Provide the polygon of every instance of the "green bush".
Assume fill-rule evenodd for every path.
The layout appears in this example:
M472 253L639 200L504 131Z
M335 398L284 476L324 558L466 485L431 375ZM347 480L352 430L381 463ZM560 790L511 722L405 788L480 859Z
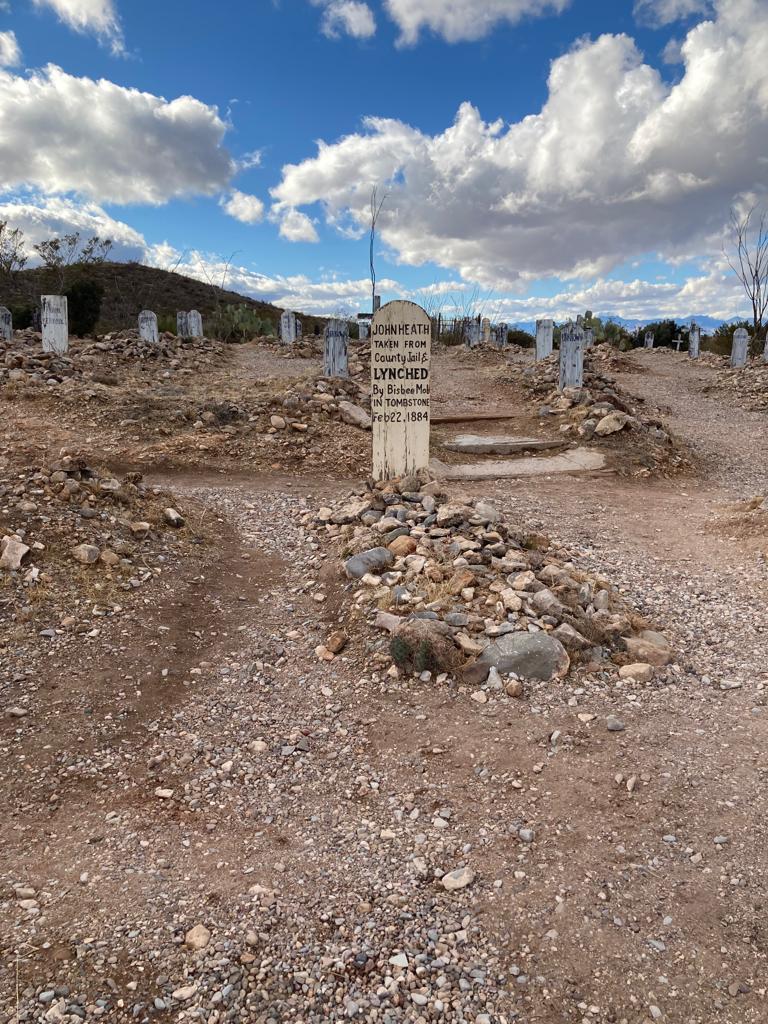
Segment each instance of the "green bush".
M91 280L83 279L72 284L66 293L68 308L69 330L71 334L80 337L85 337L92 334L99 319L104 291L103 285Z
M30 305L12 305L8 307L12 315L12 321L14 330L21 330L33 326L34 306Z
M276 334L275 324L271 320L261 317L246 305L226 304L208 316L204 322L204 331L205 335L226 343L235 343L247 341L256 336L271 335Z
M511 345L517 345L524 348L534 348L536 341L535 336L526 331L517 328L513 328L508 331L507 343Z

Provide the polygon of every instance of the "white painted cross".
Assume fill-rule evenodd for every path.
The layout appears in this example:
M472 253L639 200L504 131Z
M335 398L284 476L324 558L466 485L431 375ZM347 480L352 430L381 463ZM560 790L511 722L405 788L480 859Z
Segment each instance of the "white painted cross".
M41 299L41 322L43 351L63 354L67 352L69 347L68 328L68 306L66 296L52 295L43 295Z
M139 313L138 320L138 328L140 336L143 340L153 344L157 344L159 340L158 329L158 323L156 314L150 310L144 310Z
M347 322L337 319L333 319L328 322L324 332L324 353L323 372L326 377L348 377L348 351L349 327Z
M0 340L11 341L13 336L12 317L11 311L6 307L0 305Z
M580 324L568 323L561 327L560 336L560 364L559 389L572 388L581 388L583 383L584 331Z
M749 335L746 329L742 327L734 330L730 365L734 368L739 368L745 366L748 360Z
M539 361L551 355L553 350L554 325L554 321L550 319L536 320L536 360Z
M429 315L414 302L398 300L385 304L374 316L372 328L371 357L371 412L373 436L373 476L375 480L386 480L415 473L428 467L430 443L430 366L432 327Z

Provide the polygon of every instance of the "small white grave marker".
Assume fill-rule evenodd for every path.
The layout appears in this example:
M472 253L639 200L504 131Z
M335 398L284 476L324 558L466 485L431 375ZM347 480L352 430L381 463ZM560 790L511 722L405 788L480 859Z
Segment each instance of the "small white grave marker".
M373 437L373 477L378 481L412 474L427 467L429 462L430 416L430 366L432 326L430 316L414 302L398 300L386 304L373 316L371 358L371 410Z
M286 310L281 314L280 323L280 339L281 343L286 345L295 343L297 340L297 318L293 312Z
M553 350L554 325L554 321L550 319L536 320L536 360L539 361L551 355Z
M748 359L749 335L746 329L742 327L735 330L733 336L732 348L730 364L732 368L739 368L745 366Z
M138 328L140 336L144 341L153 344L157 344L159 340L157 316L152 310L144 310L139 313L138 320Z
M559 386L560 390L567 388L582 388L583 382L584 330L579 324L567 323L561 327L560 336L560 369Z
M337 319L333 319L328 322L324 332L324 355L323 372L326 377L348 377L348 353L349 327L347 322Z
M653 332L646 332L644 338L644 348L648 349L652 349L654 346L655 336Z
M191 338L203 338L203 323L201 314L196 310L192 309L187 315L187 322L188 336Z
M0 305L0 340L11 341L13 336L12 315L10 310L6 307Z
M482 335L482 340L484 344L489 344L491 339L491 323L489 318L483 318L481 323Z
M465 323L465 343L467 348L473 348L477 346L481 343L482 335L482 328L480 322L474 318Z
M360 320L358 323L358 332L359 340L362 341L367 340L370 336L370 321L366 320Z
M688 350L689 358L698 359L700 354L700 348L701 332L699 326L692 322L689 332L689 346Z
M41 299L41 323L43 351L63 354L67 352L69 347L68 330L68 306L66 296L52 295L43 295Z

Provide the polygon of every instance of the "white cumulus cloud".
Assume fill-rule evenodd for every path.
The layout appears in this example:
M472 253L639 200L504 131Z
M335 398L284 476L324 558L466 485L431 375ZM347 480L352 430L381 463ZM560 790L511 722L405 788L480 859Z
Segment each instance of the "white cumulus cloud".
M196 194L213 194L225 188L234 170L233 160L221 144L227 127L215 108L186 95L170 101L156 95L116 85L112 82L72 76L54 65L27 77L0 71L0 188L31 186L49 193L75 192L97 202L161 204L174 197Z
M91 33L106 41L111 45L113 52L119 53L123 51L123 41L122 30L113 0L32 0L37 7L52 9L62 22L74 30L83 33Z
M0 67L10 67L17 66L21 61L21 51L14 32L9 30L0 32Z
M636 0L634 7L634 15L640 23L655 27L659 27L694 16L707 15L712 11L712 0Z
M272 218L279 223L279 235L290 242L307 242L314 243L319 241L319 237L315 227L310 217L298 210L292 208L280 209L276 208Z
M516 24L526 17L536 17L554 13L561 13L572 0L384 0L387 13L400 29L400 43L409 45L417 42L422 30L429 30L451 43L467 40L477 40L487 35L500 23Z
M369 38L376 33L376 22L372 11L368 4L357 0L312 0L318 5L322 4L325 8L321 25L323 33L330 38L336 38L345 34L360 39Z
M226 199L222 200L220 204L227 214L239 221L246 224L255 224L262 220L264 215L264 203L257 197L234 189Z
M276 209L296 210L319 202L329 223L363 232L368 221L371 186L389 192L379 223L380 237L400 261L417 266L430 261L459 271L465 280L501 290L544 276L595 277L638 255L654 252L673 257L712 244L728 217L729 207L741 193L765 191L768 166L768 4L763 0L718 0L716 18L693 27L681 45L684 72L678 83L668 85L627 35L606 35L581 42L551 65L548 98L541 111L512 124L487 123L470 103L462 105L452 126L432 136L397 119L367 118L363 130L332 144L320 143L316 156L283 168L282 181L271 191Z

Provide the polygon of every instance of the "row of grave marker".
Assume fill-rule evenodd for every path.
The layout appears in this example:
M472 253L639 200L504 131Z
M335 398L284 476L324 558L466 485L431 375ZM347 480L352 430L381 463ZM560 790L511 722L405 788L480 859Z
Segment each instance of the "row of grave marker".
M42 336L43 351L63 354L67 352L69 347L68 315L67 296L45 295L41 297L40 321ZM203 338L203 323L201 314L194 309L188 312L183 311L177 312L177 335L184 338ZM138 314L138 330L142 339L153 344L158 344L159 338L157 314L149 310L144 310ZM0 340L11 341L13 334L13 324L11 311L0 305Z

